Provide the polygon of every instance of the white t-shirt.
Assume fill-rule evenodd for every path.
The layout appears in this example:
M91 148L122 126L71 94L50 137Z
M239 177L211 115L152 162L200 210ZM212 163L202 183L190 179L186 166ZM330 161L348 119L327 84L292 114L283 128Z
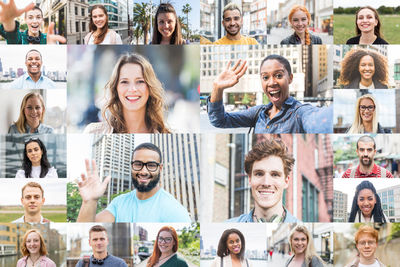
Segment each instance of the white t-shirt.
M32 166L31 178L40 178L41 166ZM44 178L58 178L58 175L56 170L54 167L50 167L50 168L48 171L48 172ZM25 175L25 171L23 170L18 170L16 174L15 178L26 178Z
M115 37L115 44L121 44L122 44L122 40L119 34L115 32L113 33L111 32L113 31L109 30L106 35L104 39L100 44L114 44L114 43L111 43L111 34L113 34L117 35ZM94 38L93 34L91 34L89 40L88 44L94 44Z
M376 259L375 262L373 264L367 265L361 263L360 262L358 266L361 267L380 267L380 265L378 261Z

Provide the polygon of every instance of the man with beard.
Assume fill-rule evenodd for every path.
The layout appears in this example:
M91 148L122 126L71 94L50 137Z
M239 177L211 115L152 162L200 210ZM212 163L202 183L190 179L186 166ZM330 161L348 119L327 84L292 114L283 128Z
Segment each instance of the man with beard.
M86 164L87 176L81 175L82 180L78 184L80 194L82 198L82 204L77 221L80 222L182 222L191 222L188 212L173 196L160 187L159 183L160 177L160 173L163 167L161 156L161 152L158 147L150 143L143 143L136 147L133 152L131 164L132 169L131 173L134 186L136 188L128 193L120 195L111 201L107 208L96 215L96 211L98 199L104 194L111 177L109 176L101 182L97 172L95 161L92 159L92 167L88 166L90 161L86 160Z
M27 72L23 75L9 84L9 89L56 89L56 84L52 80L44 76L41 71L42 61L42 56L40 52L36 49L32 49L27 52L25 64L27 68Z
M359 138L357 142L357 147L356 151L359 158L360 163L357 167L347 169L341 178L379 178L383 177L390 178L394 178L390 171L384 168L379 166L374 163L374 157L376 153L376 147L375 140L371 137L366 135Z
M224 7L222 24L226 31L226 35L220 39L214 42L213 44L224 45L257 45L258 43L255 38L248 37L241 35L240 31L243 24L243 20L241 11L239 7L234 3L230 3Z

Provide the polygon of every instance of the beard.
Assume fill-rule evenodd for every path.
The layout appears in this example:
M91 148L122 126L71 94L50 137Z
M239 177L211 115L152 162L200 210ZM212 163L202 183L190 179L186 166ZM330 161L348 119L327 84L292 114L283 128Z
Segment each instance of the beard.
M152 190L159 182L160 178L160 174L158 171L158 173L153 175L149 175L150 182L147 184L141 184L138 182L138 178L139 174L138 173L134 176L133 174L132 177L132 182L135 188L140 192L148 192Z
M361 158L360 159L360 164L366 167L367 167L371 166L373 161L372 160L370 157L363 157ZM368 159L368 161L365 160Z

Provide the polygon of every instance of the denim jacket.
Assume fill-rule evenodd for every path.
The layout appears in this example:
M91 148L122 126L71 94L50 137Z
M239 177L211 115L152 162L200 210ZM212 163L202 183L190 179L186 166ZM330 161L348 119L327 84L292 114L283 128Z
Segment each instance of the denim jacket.
M288 97L283 104L280 112L271 119L266 115L273 105L272 103L265 105L255 106L243 111L226 113L223 105L221 101L211 103L208 97L208 114L211 124L216 127L223 128L255 127L255 133L333 133L333 111L332 106L325 108L321 108L315 107L309 104L303 104L292 97ZM258 118L256 117L258 113Z
M254 222L253 217L254 208L249 213L240 215L239 217L235 217L227 220L226 222ZM287 223L291 223L300 222L297 218L293 216L290 212L285 209L286 213L285 220L282 222Z

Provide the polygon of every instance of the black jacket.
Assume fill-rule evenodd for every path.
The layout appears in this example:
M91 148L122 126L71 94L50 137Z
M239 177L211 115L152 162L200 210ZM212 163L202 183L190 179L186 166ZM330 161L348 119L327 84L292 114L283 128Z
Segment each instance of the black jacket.
M359 76L359 78L351 82L343 87L345 89L359 89L359 84L361 79ZM375 89L388 89L388 86L383 84L374 78L373 77L373 81Z
M293 33L293 34L282 40L280 44L301 44L301 39L295 34L297 33ZM322 44L322 41L320 37L313 35L310 33L311 44Z
M361 35L358 35L358 36L350 38L351 39L347 40L346 44L359 44ZM387 42L383 39L379 37L377 37L375 41L374 40L373 44L390 44Z

